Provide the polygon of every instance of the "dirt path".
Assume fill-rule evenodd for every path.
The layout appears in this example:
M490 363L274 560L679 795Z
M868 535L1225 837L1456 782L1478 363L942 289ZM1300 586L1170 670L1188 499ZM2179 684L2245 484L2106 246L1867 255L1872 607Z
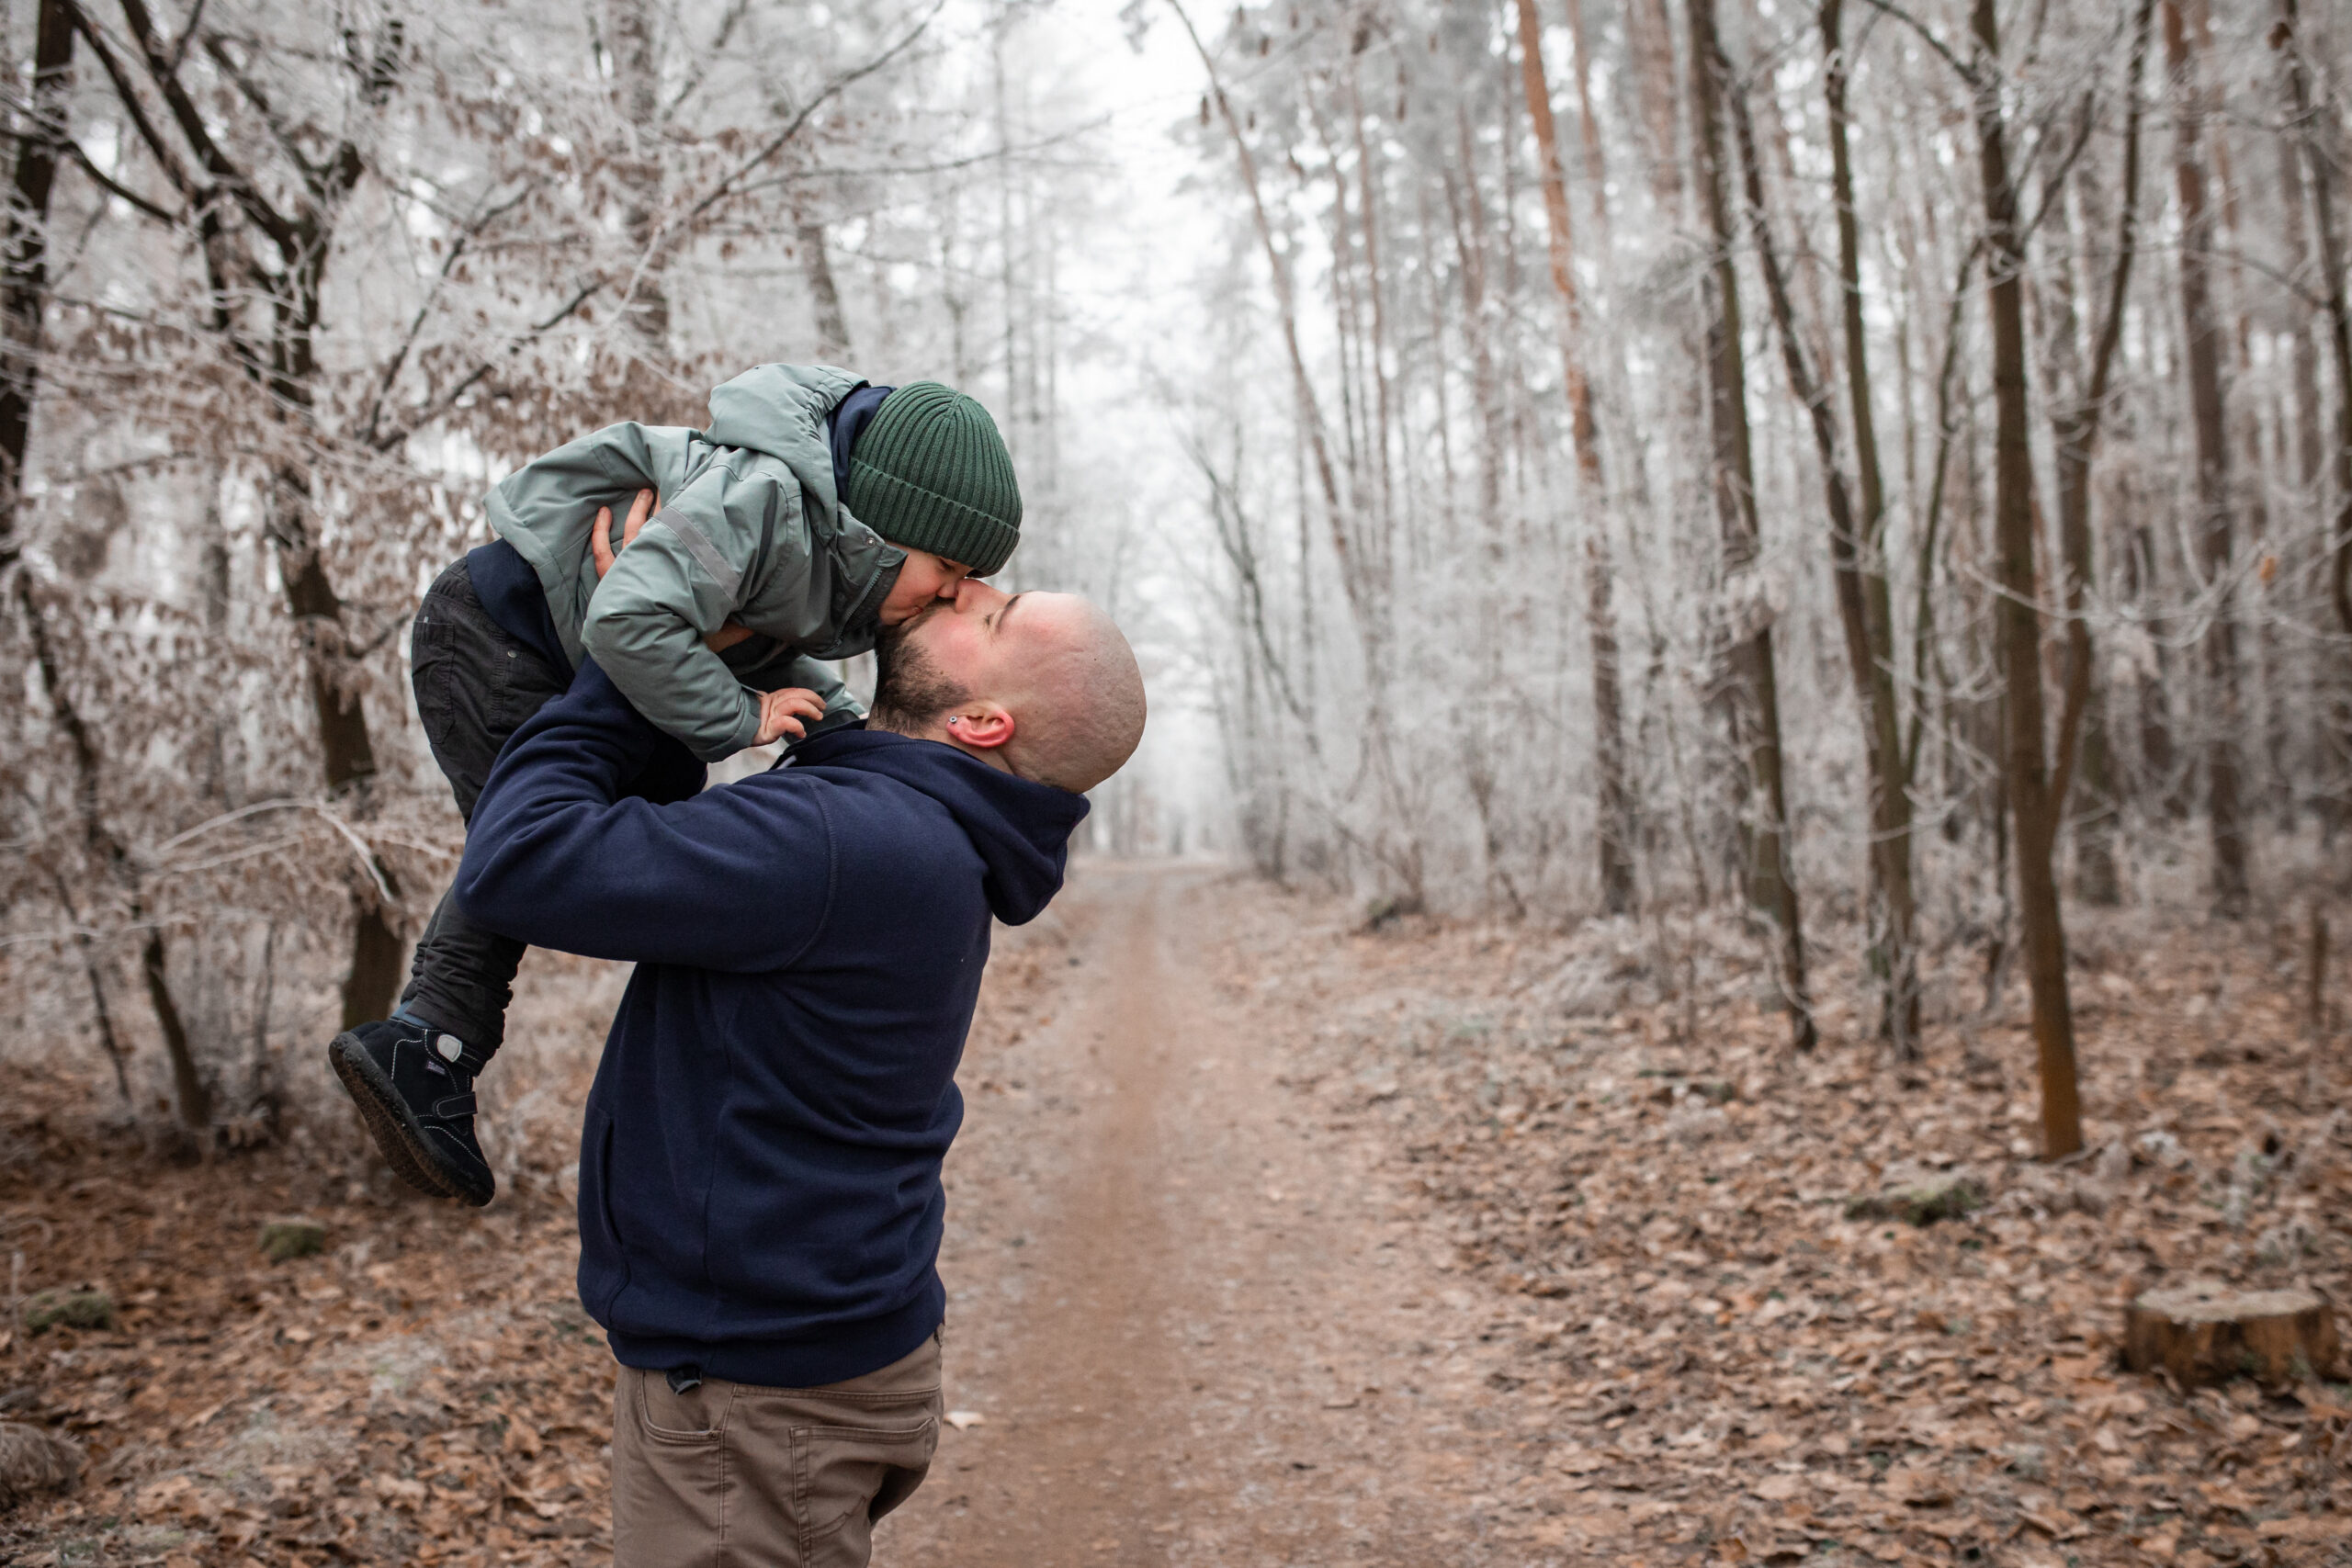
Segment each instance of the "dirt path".
M1296 1097L1277 1079L1283 1063L1201 978L1217 879L1199 873L1102 868L1077 877L1048 929L1027 937L994 1020L1002 1034L976 1040L965 1076L971 1111L950 1166L950 1407L979 1413L982 1423L945 1434L933 1481L881 1536L876 1560L1036 1568L1091 1563L1427 1562L1461 1512L1445 1495L1476 1445L1420 1386L1431 1358L1434 1262L1390 1215L1392 1199L1358 1151L1296 1116Z

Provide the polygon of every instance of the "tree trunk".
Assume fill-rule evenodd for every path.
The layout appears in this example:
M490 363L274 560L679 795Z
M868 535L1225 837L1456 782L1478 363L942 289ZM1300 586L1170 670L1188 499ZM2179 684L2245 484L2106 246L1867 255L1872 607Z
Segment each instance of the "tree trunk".
M133 1102L127 1075L127 1056L114 1021L94 942L86 929L73 897L71 885L62 874L52 868L51 879L60 905L75 929L74 943L93 1001L95 1021L102 1052L109 1062L121 1100L127 1108Z
M1640 837L1623 740L1622 650L1613 603L1615 572L1604 510L1586 534L1589 641L1591 657L1600 818L1604 837L1600 848L1605 908L1611 913L1630 913L1635 901L1634 846ZM1580 0L1570 0L1570 21L1577 51L1581 133L1599 235L1599 253L1606 259L1612 252L1606 171L1591 85L1596 64L1587 41ZM1643 506L1646 493L1636 457L1634 493L1636 508ZM1617 372L1624 374L1623 340L1619 340Z
M2318 512L2324 503L2328 462L2327 443L2324 432L2326 410L2320 385L2320 354L2314 321L2302 316L2292 294L2280 290L2291 334L2291 420L2293 434L2293 480L2299 504ZM2304 174L2296 134L2283 134L2275 139L2284 246L2290 275L2307 294L2317 272L2305 206ZM2268 744L2278 761L2280 828L2290 835L2298 825L2301 806L2290 760L2300 705L2271 693Z
M2329 927L2319 900L2314 897L2308 913L2304 1010L2304 1037L2316 1043L2324 1040L2326 1032L2327 1019L2326 982L2329 965Z
M1822 472L1837 601L1849 668L1860 705L1869 777L1871 833L1869 855L1874 917L1873 955L1887 984L1881 1029L1906 1060L1916 1055L1917 999L1916 962L1893 963L1897 886L1902 894L1900 952L1908 954L1911 922L1907 848L1898 880L1891 873L1889 851L1904 844L1892 826L1888 805L1903 789L1900 774L1900 730L1891 679L1891 647L1880 653L1861 559L1862 525L1858 521L1842 465L1829 387L1815 372L1798 325L1787 281L1770 227L1759 153L1750 114L1736 93L1730 101L1748 209L1775 327L1793 393L1806 412ZM1860 332L1857 306L1850 329ZM1825 8L1826 25L1835 27L1835 17Z
M1727 589L1746 587L1759 549L1735 256L1736 232L1724 166L1722 102L1728 73L1719 41L1714 0L1690 0L1693 159L1715 249L1704 308L1712 446L1711 480L1721 534ZM1763 605L1750 602L1741 609L1742 623L1724 628L1723 707L1730 745L1743 761L1741 820L1749 904L1772 931L1776 979L1798 1049L1809 1050L1817 1038L1807 989L1799 904L1788 847L1786 802L1771 626Z
M2292 417L2295 484L2315 503L2325 474L2327 453L2323 429L2325 405L2320 389L2318 344L2310 321L2297 319L2293 323L2291 355ZM2305 208L2304 179L2296 137L2283 134L2277 141L2283 243L2290 273L2299 282L2313 278L2316 272Z
M1566 14L1575 58L1575 75L1578 99L1580 142L1589 196L1596 211L1605 215L1607 200L1607 172L1605 152L1595 111L1592 86L1595 61L1585 20L1584 0L1566 0Z
M1680 159L1678 155L1677 110L1681 99L1676 83L1673 24L1666 0L1630 0L1625 8L1625 25L1639 82L1638 103L1646 142L1645 158L1653 197L1663 218L1670 224L1680 220L1683 204Z
M1916 1055L1921 1021L1909 777L1903 762L1900 699L1896 685L1891 603L1885 559L1886 502L1876 435L1860 283L1859 228L1848 132L1848 64L1841 33L1842 0L1824 0L1819 14L1826 63L1825 88L1839 252L1843 339L1860 502L1858 536L1833 537L1833 547L1859 577L1860 630L1868 665L1854 670L1864 714L1871 790L1871 862L1882 934L1878 942L1885 986L1881 1032L1905 1060Z
M1018 22L1018 13L1011 6L1000 11L990 30L993 123L996 141L998 283L1002 312L1002 379L1004 401L1001 421L1007 444L1017 466L1025 457L1028 446L1023 402L1020 261L1016 249L1011 122L1004 54L1006 36Z
M1549 239L1551 277L1561 300L1564 378L1570 408L1572 438L1583 493L1589 509L1586 532L1588 604L1595 726L1599 874L1605 908L1613 916L1631 912L1634 896L1634 870L1631 852L1630 796L1624 773L1620 657L1612 603L1612 576L1606 529L1609 502L1589 379L1581 356L1581 303L1573 270L1573 230L1541 48L1541 26L1533 0L1517 0L1523 89L1537 144Z
M2176 185L2182 215L2179 269L2187 367L2197 453L2198 543L2201 572L2213 601L2202 638L2209 693L2205 743L2214 900L2221 913L2243 914L2249 895L2246 843L2242 821L2238 680L2234 595L2230 580L2233 536L2229 446L2222 374L2222 330L2211 293L2215 227L2201 141L2207 107L2178 0L2165 0L2164 30L2176 107Z
M2006 784L2014 821L2014 863L2041 1080L2044 1156L2057 1159L2082 1147L2079 1097L2063 919L2054 872L2054 849L2065 780L2050 776L2045 761L2045 718L2022 293L2025 254L2016 187L2012 185L2001 92L2001 54L1995 0L1973 0L1972 28L1977 47L1972 83L1988 249L1996 412L1996 545L2000 597L1995 609L2005 678Z
M51 202L71 86L74 32L71 0L40 0L29 122L22 130L7 205L5 252L0 258L0 569L13 561L17 551L16 522L38 376L46 292L46 249Z
M2266 796L2291 831L2291 788L2285 758L2284 688L2278 618L2258 604L2269 578L2256 578L2255 611L2247 616L2225 558L2218 571L2209 567L2206 575L2220 581L2231 648L2217 708L2226 727L2216 733L2232 747L2228 761L2234 775L2233 833L2226 840L2215 821L2217 863L2233 842L2240 883L2245 880L2250 845L2244 824ZM2277 382L2255 366L2253 296L2244 260L2233 260L2224 275L2233 282L2226 311L2212 306L2233 360L2239 392L2226 422L2238 453L2238 479L2224 513L2226 556L2262 558L2272 538L2268 481L2272 460L2266 443L2265 414L2281 415ZM2197 101L2198 141L2211 147L2212 192L2219 197L2219 243L2207 246L2200 263L2211 278L2216 255L2245 257L2240 185L2233 175L2230 127L2221 87L2208 90L2188 80ZM2210 0L2195 0L2191 58L2182 71L2190 79L2210 66L2225 77L2231 67L2217 55ZM2223 893L2215 902L2223 912L2243 913L2245 897ZM2246 760L2249 750L2261 761L2250 784ZM2263 312L2266 334L2273 312ZM2208 756L2209 781L2217 763Z
M2113 849L2114 786L2107 728L2104 684L2093 674L2091 640L2085 614L2087 592L2095 575L2091 508L2093 466L2121 335L2130 276L2136 255L2143 112L2142 85L2151 28L2153 0L2141 0L2135 17L2132 51L2127 75L2127 108L2120 212L2114 263L2095 336L2091 367L2077 398L2052 416L2052 430L2067 625L2066 702L2081 713L2080 778L2087 810L2076 825L2077 895L2091 903L2111 906L2120 901L2120 882ZM2071 310L2064 336L2072 343Z
M665 358L672 310L662 279L663 250L661 244L662 178L660 147L662 122L660 58L653 0L610 0L608 15L619 107L631 134L630 154L619 175L628 193L622 221L635 249L636 276L626 307L632 326L647 352L656 362Z
M1488 228L1479 193L1475 158L1466 112L1457 119L1463 188L1458 198L1453 179L1446 181L1449 217L1453 225L1460 274L1465 336L1471 350L1472 388L1480 441L1478 510L1482 537L1490 552L1498 557L1502 549L1500 502L1505 427L1487 289Z
M1363 243L1364 290L1370 306L1370 336L1362 355L1368 364L1374 394L1372 410L1375 423L1368 442L1379 484L1384 588L1393 588L1393 535L1396 525L1395 487L1391 466L1391 435L1396 421L1395 394L1386 368L1385 350L1389 336L1385 286L1379 254L1379 211L1373 145L1365 131L1357 74L1351 59L1348 78L1348 106L1357 166L1358 210ZM1393 604L1393 592L1383 595Z
M825 226L814 219L802 214L796 221L796 242L804 276L810 294L818 335L815 356L823 363L839 364L851 355L852 344L843 309L829 257Z
M2301 39L2298 0L2279 0L2280 20L2270 38L2285 52L2290 118L2302 155L2325 299L2325 323L2336 384L2336 427L2332 465L2335 508L2329 546L2330 594L2339 633L2352 637L2352 300L2347 300L2346 258L2335 211L2340 156L2331 120L2312 102L2312 64ZM2327 802L2328 822L2341 821L2347 804L2341 796L2343 776L2352 770L2352 674L2340 657L2331 673L2331 788L2338 796Z
M299 465L284 464L273 471L265 497L264 522L276 553L288 610L300 635L319 737L323 781L330 795L348 800L364 811L377 771L371 734L359 692L350 679L352 660L345 629L344 606L321 558L310 530L311 475ZM388 1015L401 978L401 939L392 917L368 877L353 882L353 947L342 991L344 1030ZM379 859L374 867L386 886L398 893L397 878Z
M67 739L74 760L74 798L87 852L124 898L129 926L146 929L141 950L142 976L172 1070L179 1121L190 1134L200 1134L210 1125L212 1097L194 1061L183 1017L168 984L167 948L163 924L152 919L139 874L121 839L106 824L101 806L102 764L91 732L66 688L62 665L26 573L16 578L16 595L34 648L36 662L55 723ZM94 971L91 983L98 1000L102 1036L121 1072L119 1050Z
M39 377L46 293L46 258L50 208L72 80L74 11L69 0L41 0L37 23L30 122L21 134L8 201L0 290L0 567L17 556L16 524ZM192 1133L209 1125L210 1096L193 1061L182 1019L168 981L163 926L147 922L143 895L123 843L105 824L98 801L102 768L88 728L65 688L62 665L28 575L19 571L14 586L54 720L69 740L75 760L75 790L86 848L126 896L131 925L148 925L141 953L142 973L171 1065L180 1120ZM85 940L82 949L102 1041L127 1099L128 1079L94 953Z

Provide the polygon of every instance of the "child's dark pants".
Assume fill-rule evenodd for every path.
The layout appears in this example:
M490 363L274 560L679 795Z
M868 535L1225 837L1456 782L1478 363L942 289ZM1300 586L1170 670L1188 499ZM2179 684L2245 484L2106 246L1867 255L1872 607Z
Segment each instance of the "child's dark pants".
M547 703L568 690L572 677L557 647L540 647L511 633L490 615L477 591L467 557L447 568L427 592L412 628L413 682L417 706L434 757L448 780L461 814L468 823L503 746ZM478 926L445 891L416 948L401 1009L433 1027L451 1033L486 1058L503 1043L504 1014L526 944ZM681 742L664 735L629 793L659 803L688 799L704 786L707 770ZM543 643L555 634L544 621Z
M427 592L413 626L413 682L417 706L433 755L452 786L460 813L469 824L474 806L506 740L546 703L567 689L571 677L498 626L483 609L462 558L442 573ZM479 927L445 891L413 953L411 980L401 1000L403 1010L489 1055L501 1044L511 987L526 944Z

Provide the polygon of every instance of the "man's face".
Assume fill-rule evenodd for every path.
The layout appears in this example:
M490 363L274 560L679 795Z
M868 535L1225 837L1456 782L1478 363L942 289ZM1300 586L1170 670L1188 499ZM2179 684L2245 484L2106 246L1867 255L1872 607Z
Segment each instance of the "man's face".
M871 719L873 728L946 743L1001 772L1081 793L1111 775L1132 753L1141 736L1147 703L1140 671L1125 639L1103 613L1078 595L1031 591L1010 596L983 582L966 581L954 593L884 636L877 644L878 681Z
M1065 594L1028 592L1010 596L986 582L967 578L957 585L953 597L939 600L903 625L885 631L877 643L876 713L891 715L894 728L922 728L973 699L1000 699L1019 686L1019 661L1025 656L1033 658L1052 642L1056 626L1079 602Z
M1013 601L982 581L967 579L957 585L953 597L938 599L901 625L885 629L876 642L877 681L874 707L877 715L888 715L895 727L924 728L971 698L995 638L990 624Z

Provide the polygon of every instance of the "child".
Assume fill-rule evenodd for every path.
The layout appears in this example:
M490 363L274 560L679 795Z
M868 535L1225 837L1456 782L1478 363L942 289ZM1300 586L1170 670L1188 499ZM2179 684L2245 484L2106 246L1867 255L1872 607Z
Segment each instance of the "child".
M1017 545L1022 506L1009 453L979 403L934 382L876 389L835 368L764 365L716 389L707 430L617 423L540 457L495 487L486 502L496 540L450 565L430 589L413 626L412 663L418 709L431 747L468 820L502 746L591 656L646 717L683 744L638 785L652 798L683 798L702 786L704 764L750 746L834 728L863 717L841 682L819 662L869 650L880 627L902 625L964 579L997 571ZM503 1041L503 1015L525 944L480 928L445 893L416 948L410 983L390 1020L358 1024L330 1043L330 1060L396 1172L421 1190L485 1206L496 1186L474 1135L472 1081ZM605 536L614 506L646 490L662 498L653 516L614 554Z

